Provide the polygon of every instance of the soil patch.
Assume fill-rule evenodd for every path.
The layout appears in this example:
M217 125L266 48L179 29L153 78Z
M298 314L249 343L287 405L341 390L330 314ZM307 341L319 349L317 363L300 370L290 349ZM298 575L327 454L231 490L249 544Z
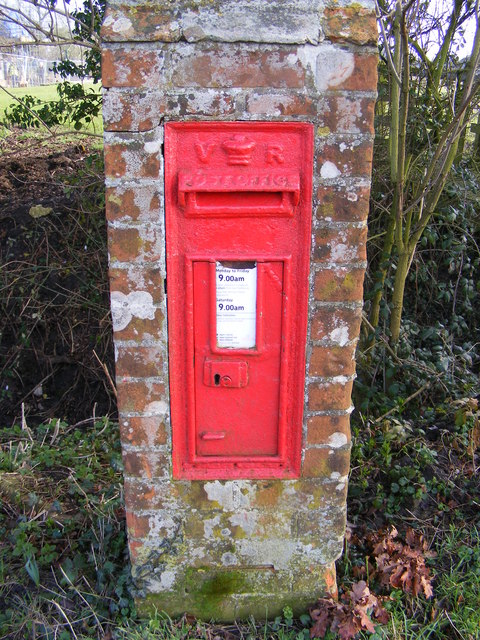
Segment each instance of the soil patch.
M1 289L0 346L0 409L5 425L20 420L22 415L35 423L58 417L73 422L95 415L114 414L116 410L113 392L102 363L113 373L113 354L109 308L102 158L101 152L82 142L64 143L14 130L0 145L0 285Z

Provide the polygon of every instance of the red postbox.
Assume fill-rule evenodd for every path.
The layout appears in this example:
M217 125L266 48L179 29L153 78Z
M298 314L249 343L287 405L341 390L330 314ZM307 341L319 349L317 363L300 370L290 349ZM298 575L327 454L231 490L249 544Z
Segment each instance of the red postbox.
M165 168L169 354L173 463L174 477L193 479L298 477L301 451L309 275L313 149L313 126L301 123L221 122L168 123L165 128Z

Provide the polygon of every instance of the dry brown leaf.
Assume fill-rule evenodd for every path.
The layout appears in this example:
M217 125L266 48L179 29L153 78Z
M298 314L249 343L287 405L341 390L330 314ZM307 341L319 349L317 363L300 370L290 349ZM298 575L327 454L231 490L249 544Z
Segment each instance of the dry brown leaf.
M396 539L398 535L396 528L392 527L388 532L380 534L376 533L371 535L369 540L372 545L377 567L376 575L381 584L391 586L418 597L422 591L427 599L433 596L430 572L425 563L425 559L436 555L428 550L428 546L422 535L411 528L407 530L405 537L405 544Z
M316 608L311 610L310 614L314 622L310 632L312 638L318 637L323 638L329 629L333 632L337 632L341 640L353 640L359 631L363 630L373 633L375 629L375 625L372 619L373 616L378 623L385 624L388 620L388 614L379 602L377 597L371 593L369 588L364 580L353 584L351 590L342 596L341 602L337 602L330 598L320 599Z

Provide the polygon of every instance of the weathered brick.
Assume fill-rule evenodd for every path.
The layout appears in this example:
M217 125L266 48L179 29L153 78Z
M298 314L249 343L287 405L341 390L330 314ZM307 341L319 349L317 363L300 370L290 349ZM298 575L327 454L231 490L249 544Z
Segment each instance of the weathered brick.
M138 45L134 48L128 47L109 49L103 49L102 56L102 83L104 88L119 87L147 88L160 86L164 84L164 51L159 47L149 49Z
M114 335L116 340L121 340L141 342L147 340L156 342L163 338L165 317L163 311L157 307L152 310L152 315L147 318L143 318L132 316L125 326L116 327L114 323Z
M152 184L136 184L135 187L129 186L106 187L106 216L108 221L113 222L121 222L125 224L145 223L158 224L161 222L162 214L162 191L160 185Z
M276 480L270 480L256 483L256 488L253 505L254 506L262 508L272 508L284 503L286 495L284 494L286 486L285 482Z
M160 539L173 541L178 533L180 527L179 518L169 513L155 514L138 514L127 511L127 527L129 536L148 544L150 544L156 540Z
M371 170L373 150L373 141L369 140L346 139L333 144L322 141L317 152L317 160L320 176L327 179L340 177L366 177L371 175Z
M317 272L315 276L314 287L314 296L316 301L361 301L363 292L364 269L359 268L339 268L334 270L328 269L324 269Z
M126 176L130 179L145 178L159 178L161 168L160 143L157 144L150 142L153 148L146 146L149 144L140 140L135 144L129 144L118 142L110 143L106 143L104 148L105 170L105 174L107 178L121 178Z
M101 32L102 38L107 42L122 42L128 40L134 41L138 39L138 34L142 35L142 41L171 41L175 39L176 30L173 23L173 16L165 4L161 11L153 11L151 3L130 5L126 2L115 6L111 4L107 5L105 17Z
M122 132L140 132L152 129L158 125L166 109L165 93L154 90L136 91L119 88L111 88L105 90L103 94L103 118L105 131Z
M309 65L309 69L313 72L312 80L317 91L321 93L328 91L349 91L376 92L377 66L378 59L376 50L369 49L365 52L355 51L350 47L325 42L313 51L307 53L310 60L315 59L315 64Z
M125 268L119 268L111 265L109 270L110 282L110 290L120 292L127 296L133 291L142 291L150 294L153 304L161 304L164 300L164 278L160 267L147 265L130 264Z
M153 481L127 477L124 481L125 491L125 503L127 507L132 510L170 510L178 507L179 503L178 484L172 482L155 480Z
M137 563L140 565L144 556L146 552L143 542L135 540L128 538L128 545L130 558L133 568Z
M166 97L167 103L167 109L170 117L187 116L194 115L198 117L219 117L231 115L235 112L236 105L234 95L229 93L211 89L203 90L197 88L194 92L174 93L170 92Z
M165 402L166 396L164 383L151 380L134 381L127 379L118 379L117 384L117 390L119 411L123 413L136 412L150 413L150 405L153 413L154 406L152 403Z
M353 374L355 370L355 348L352 344L344 347L338 346L332 346L328 347L318 346L313 346L309 366L309 374L315 376L328 377L342 375L348 376Z
M341 482L336 483L334 492L330 482L325 482L326 479L322 477L304 477L304 476L295 481L295 494L299 500L296 503L292 502L292 511L298 513L337 508L344 508L345 504L347 485L346 481L343 491L340 486Z
M320 115L322 124L322 128L318 133L323 136L326 133L365 134L374 135L374 120L375 98L360 97L355 95L328 95L328 109L322 109Z
M305 452L305 457L301 474L305 477L317 477L330 478L332 474L338 474L342 477L348 477L350 461L350 449L314 448L307 448ZM332 487L332 491L337 490Z
M169 472L169 458L162 453L156 452L150 452L147 450L143 452L137 451L123 451L123 457L124 471L127 476L147 479L156 478L162 478L167 476Z
M167 444L167 436L166 427L164 419L164 415L161 416L141 417L136 417L124 418L120 420L120 433L123 442L136 446L157 446Z
M337 342L344 345L358 337L362 315L362 308L346 308L324 307L322 306L313 313L311 324L311 336L312 340L327 340Z
M163 230L150 226L140 226L138 227L123 228L113 227L109 228L108 243L110 260L112 263L119 262L156 262L161 260L163 253Z
M359 227L330 228L325 227L318 229L315 235L314 261L324 263L346 263L366 260L366 251L367 231L367 227Z
M263 0L239 0L219 3L207 2L200 3L189 0L178 0L174 2L164 2L160 10L150 2L138 3L121 2L107 5L106 15L102 29L102 38L108 42L131 40L173 42L181 40L191 42L206 40L234 42L300 42L317 43L321 38L318 3L311 0L285 0L272 6Z
M117 346L116 351L116 358L115 369L117 377L131 377L136 378L161 376L163 373L163 366L164 358L163 353L164 349L157 346L146 347L142 346L130 347Z
M206 514L201 518L196 510L185 514L184 521L184 532L188 537L202 539L206 537L212 539L223 540L239 540L252 537L259 537L263 539L267 537L282 537L289 534L289 520L282 511L265 509L257 510L237 508L233 511L220 511L216 513Z
M345 383L337 382L317 382L308 384L308 410L313 411L344 410L351 408L351 396L353 381L350 380Z
M175 489L179 497L179 501L181 501L182 507L196 509L202 512L217 511L221 506L215 501L209 499L204 487L204 483L199 481L200 482L175 482Z
M127 509L126 512L126 519L127 529L129 537L136 538L143 538L147 536L150 530L149 517L144 515L139 515L134 511Z
M304 67L296 55L296 47L281 46L229 45L219 43L213 46L184 47L177 52L177 59L173 59L174 70L172 76L173 84L180 87L216 87L220 88L239 87L267 87L278 88L282 87L297 88L303 87L305 76Z
M344 535L346 520L346 508L341 509L331 509L326 512L324 511L305 513L300 513L293 525L300 540L311 540L317 545L324 546L329 540L336 539L339 545L338 553L341 553L341 548L343 544L342 536Z
M321 478L301 478L289 481L271 480L255 481L255 491L252 496L250 506L261 510L265 509L278 510L283 513L324 508L335 506L341 506L343 497L338 493L332 493L330 489ZM340 438L332 441L338 443Z
M337 221L366 221L369 210L369 204L370 188L366 186L353 185L348 188L342 185L322 186L318 187L316 194L319 205L316 211L316 219L322 221L328 220Z
M271 118L294 116L306 116L315 117L317 113L318 101L300 93L290 92L281 94L279 93L258 93L252 92L246 95L246 110L249 114Z
M307 444L331 444L336 443L341 444L350 442L351 437L350 428L350 415L327 415L325 416L313 416L307 419Z
M313 584L323 585L326 593L337 599L338 593L336 575L335 564L324 566L325 565L317 566L313 565L304 567L302 571L295 574L292 583L292 590L295 594L309 591L309 587Z
M340 83L335 85L334 90L367 91L376 92L377 86L377 76L378 56L376 52L374 53L354 53L354 67L352 73Z
M376 16L373 10L355 4L355 5L344 7L333 6L325 7L322 24L325 36L329 40L336 42L349 42L362 45L377 43L378 35Z

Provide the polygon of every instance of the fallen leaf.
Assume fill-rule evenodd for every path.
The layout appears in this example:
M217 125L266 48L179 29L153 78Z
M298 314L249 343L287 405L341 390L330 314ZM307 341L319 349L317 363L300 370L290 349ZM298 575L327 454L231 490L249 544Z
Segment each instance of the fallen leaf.
M46 216L52 213L53 212L53 208L49 207L45 207L41 205L34 205L36 206L32 206L29 210L29 215L34 218L38 218Z

